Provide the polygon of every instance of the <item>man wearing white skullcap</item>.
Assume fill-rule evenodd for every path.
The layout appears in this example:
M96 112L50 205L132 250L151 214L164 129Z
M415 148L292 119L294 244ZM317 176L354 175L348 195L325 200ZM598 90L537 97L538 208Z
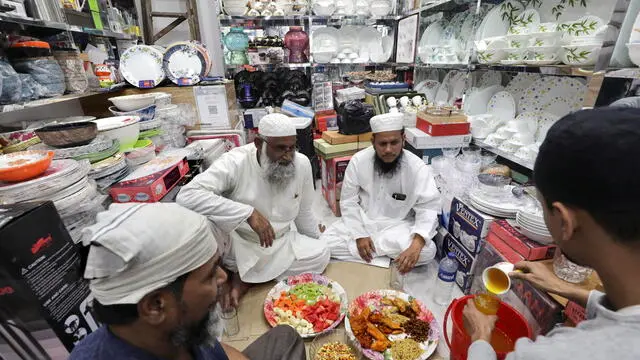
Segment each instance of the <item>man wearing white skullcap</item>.
M305 272L322 273L328 264L331 255L325 242L319 240L321 226L312 211L314 192L312 171L309 159L296 151L296 130L289 117L282 114L270 114L263 117L259 124L259 135L253 143L234 149L220 157L207 171L197 176L181 190L177 197L178 203L209 218L222 234L231 235L226 237L218 236L223 256L223 264L230 273L230 280L224 288L224 306L237 306L239 299L252 283L262 283ZM293 222L297 230L293 230Z
M294 329L287 327L274 328L248 347L243 353L216 340L212 333L219 321L216 309L219 288L226 280L226 274L219 266L220 256L217 252L217 243L210 229L209 221L203 216L175 204L166 203L146 204L130 204L113 204L108 211L98 214L97 223L83 230L83 253L86 257L84 275L90 282L94 314L105 325L84 339L75 347L70 356L70 360L105 360L126 359L149 360L172 359L217 360L258 358L277 360L305 358L304 343Z
M373 146L359 152L352 157L348 165L342 185L340 203L342 217L320 237L328 242L333 257L340 260L371 263L380 266L388 266L392 258L400 273L406 273L418 265L424 265L435 257L436 247L432 240L436 232L438 211L440 210L440 197L432 174L423 161L412 153L403 149L404 141L403 114L385 114L372 117L370 123L373 134L372 140Z

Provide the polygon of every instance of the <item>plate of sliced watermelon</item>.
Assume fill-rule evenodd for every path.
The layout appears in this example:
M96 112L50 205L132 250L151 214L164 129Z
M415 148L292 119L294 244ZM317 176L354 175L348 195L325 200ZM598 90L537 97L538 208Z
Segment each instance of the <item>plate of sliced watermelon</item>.
M345 317L348 307L348 301L346 292L340 284L322 275L307 273L290 277L276 284L268 293L264 303L264 312L267 322L273 327L280 325L288 325L294 328L304 338L311 338L337 327Z

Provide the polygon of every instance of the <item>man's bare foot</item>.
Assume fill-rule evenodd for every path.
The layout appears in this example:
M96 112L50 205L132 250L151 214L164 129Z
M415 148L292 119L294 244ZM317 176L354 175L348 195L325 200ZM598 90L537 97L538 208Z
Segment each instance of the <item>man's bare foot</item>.
M243 282L240 278L239 274L231 272L228 281L224 284L222 288L223 296L223 304L222 302L223 309L229 309L230 307L237 308L239 304L240 299L245 295L251 286L251 284Z

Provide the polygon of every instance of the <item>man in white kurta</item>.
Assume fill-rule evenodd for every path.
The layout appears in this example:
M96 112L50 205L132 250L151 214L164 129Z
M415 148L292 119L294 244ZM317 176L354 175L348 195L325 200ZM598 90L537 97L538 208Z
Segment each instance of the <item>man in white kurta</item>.
M270 114L261 119L258 138L253 143L234 149L220 157L208 170L197 176L181 190L177 197L178 203L208 217L222 233L231 235L220 246L223 251L223 264L231 273L232 282L230 292L240 285L236 280L241 280L244 289L251 283L262 283L292 275L307 272L322 273L328 264L331 255L325 241L320 240L320 225L312 210L314 195L312 172L309 159L296 151L296 130L289 118L281 114ZM237 306L237 302L243 291L232 293L231 305Z
M340 260L363 262L384 266L389 264L389 258L393 259L401 273L406 273L416 266L425 264L435 257L436 247L432 239L435 235L437 224L437 215L440 208L440 195L436 187L433 175L421 159L403 148L404 144L402 116L386 114L375 116L371 119L371 126L374 134L372 140L373 146L359 152L352 157L346 170L342 186L340 203L342 218L328 229L320 238L327 241L331 249L332 257Z

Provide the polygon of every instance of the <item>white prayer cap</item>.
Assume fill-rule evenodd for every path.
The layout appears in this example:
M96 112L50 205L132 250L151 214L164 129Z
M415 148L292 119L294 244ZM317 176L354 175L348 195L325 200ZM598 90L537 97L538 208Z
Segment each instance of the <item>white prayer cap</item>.
M404 125L403 120L403 114L397 113L389 113L385 114L373 116L370 120L370 125L373 133L377 133L391 131L397 131L402 130Z
M103 305L124 304L137 304L144 296L173 282L179 277L192 271L203 265L213 257L217 250L217 243L209 227L209 223L206 217L173 203L142 204L128 203L111 205L109 210L98 214L96 224L83 230L83 246L90 246L84 277L90 280L90 288L95 298Z
M259 124L259 134L266 137L277 137L296 136L297 134L296 129L293 123L288 116L278 113L273 113L265 115L260 121Z

